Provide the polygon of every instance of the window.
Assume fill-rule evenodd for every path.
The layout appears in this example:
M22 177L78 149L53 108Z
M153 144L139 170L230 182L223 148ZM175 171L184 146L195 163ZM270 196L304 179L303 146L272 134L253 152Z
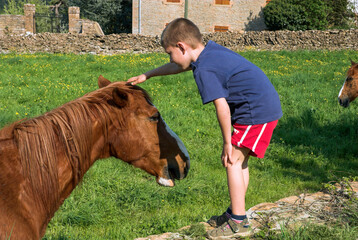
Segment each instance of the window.
M215 4L220 5L230 5L230 2L232 1L228 0L215 0Z
M227 26L215 26L214 28L214 32L227 32L229 29L229 27Z
M182 1L180 0L166 0L166 2L171 3L179 3Z

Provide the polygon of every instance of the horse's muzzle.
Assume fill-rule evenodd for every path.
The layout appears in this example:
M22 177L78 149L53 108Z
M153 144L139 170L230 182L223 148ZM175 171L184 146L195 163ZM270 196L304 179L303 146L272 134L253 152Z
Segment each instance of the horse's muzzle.
M190 163L189 159L185 159L184 163L182 164L174 164L179 162L175 161L171 161L168 165L163 168L162 176L157 176L157 183L162 186L164 186L173 187L175 184L174 180L180 180L184 179L187 175L190 167Z
M350 102L348 97L340 98L338 97L339 104L343 107L346 107L344 108L348 107Z

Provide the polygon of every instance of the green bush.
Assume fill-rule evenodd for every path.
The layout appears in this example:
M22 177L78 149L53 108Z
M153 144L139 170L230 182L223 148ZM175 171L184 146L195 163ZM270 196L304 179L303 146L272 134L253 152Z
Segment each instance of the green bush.
M290 30L303 30L307 29L306 24L307 26L306 17L306 13L303 7L299 5L295 4L296 0L273 0L263 9L265 18L265 22L269 30L283 30L281 29Z
M328 6L326 2L334 0L273 0L263 9L265 18L265 22L269 30L311 30L315 29L320 30L327 29L329 25L328 17L328 13L332 11L332 7Z
M327 29L327 28L329 24L327 20L327 14L328 8L325 2L325 0L303 0L301 1L296 1L296 4L299 4L304 7L306 13L307 29L310 30L316 29L318 30L322 30Z

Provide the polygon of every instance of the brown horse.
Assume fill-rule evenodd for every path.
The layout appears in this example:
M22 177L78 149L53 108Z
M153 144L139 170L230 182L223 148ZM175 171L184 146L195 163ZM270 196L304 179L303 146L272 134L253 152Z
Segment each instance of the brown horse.
M85 173L96 160L113 156L144 170L150 174L155 176L158 183L165 186L174 186L174 179L184 179L189 171L189 159L188 154L182 142L166 125L155 106L151 104L148 94L140 87L128 85L123 82L112 82L100 76L98 80L99 89L36 118L20 121L3 128L0 132L0 239L40 239L44 234L50 220L63 202L81 180Z
M344 107L348 107L350 102L352 102L358 95L358 63L351 61L351 66L348 71L347 73L347 77L339 93L338 98L339 104Z

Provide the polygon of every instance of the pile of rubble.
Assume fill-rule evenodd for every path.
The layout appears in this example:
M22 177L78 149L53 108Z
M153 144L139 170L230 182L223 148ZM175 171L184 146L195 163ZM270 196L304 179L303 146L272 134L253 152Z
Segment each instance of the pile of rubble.
M357 204L358 198L358 182L344 182L335 185L330 191L329 189L324 191L311 194L302 194L298 196L292 196L281 199L273 203L261 203L249 209L247 212L252 230L252 235L262 230L279 231L283 228L293 228L314 222L316 224L323 224L331 222L339 217L343 207L347 207L346 203L354 198ZM172 232L135 239L136 240L177 240L192 239L181 232L184 230L189 228L190 225L181 229L176 232ZM208 224L203 222L202 224L206 230L212 229Z

